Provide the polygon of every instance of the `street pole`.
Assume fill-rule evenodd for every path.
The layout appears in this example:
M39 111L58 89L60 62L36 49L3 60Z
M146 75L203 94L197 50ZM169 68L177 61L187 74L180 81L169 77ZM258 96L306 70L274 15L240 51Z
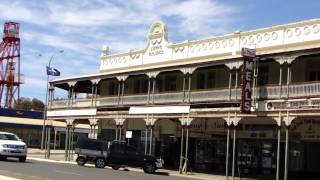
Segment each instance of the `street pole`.
M43 117L43 124L42 131L41 146L41 150L43 150L43 145L44 147L45 141L46 141L44 135L45 137L45 125L47 117L47 113L48 99L49 79L49 75L47 72L47 79L46 84L47 82L46 92L46 96L44 108ZM51 65L51 62L54 56L55 55L52 55L49 60L48 67L52 66ZM63 53L65 51L61 50L60 49L59 53ZM42 54L38 55L41 56L41 55Z
M230 128L228 125L227 130L227 141L226 156L226 179L228 180L229 174L228 175L229 171L229 153L230 139Z
M45 123L47 118L46 114L47 110L47 106L48 92L49 75L47 73L47 78L46 85L47 83L46 92L46 96L44 108L43 117L43 122L42 133L41 146L41 150L43 150L44 142L45 144L44 140L45 128ZM49 68L50 66L51 61L53 57L53 56L51 56L49 63Z

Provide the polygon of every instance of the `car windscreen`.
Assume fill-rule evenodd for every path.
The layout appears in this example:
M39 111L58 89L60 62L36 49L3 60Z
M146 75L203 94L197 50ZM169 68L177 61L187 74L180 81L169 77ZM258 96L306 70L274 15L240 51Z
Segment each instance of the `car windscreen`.
M19 139L16 135L10 134L0 134L0 140L13 140L18 141Z

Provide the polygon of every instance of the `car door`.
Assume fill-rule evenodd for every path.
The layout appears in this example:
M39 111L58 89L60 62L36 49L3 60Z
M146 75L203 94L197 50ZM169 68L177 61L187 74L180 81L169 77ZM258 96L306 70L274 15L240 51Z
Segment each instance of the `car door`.
M126 149L125 154L126 152L127 161L129 166L140 167L143 165L143 154L140 153L135 147L131 146L129 146L127 145L125 149Z
M109 164L117 164L121 165L128 164L125 161L125 149L123 144L114 144L110 146L108 161Z

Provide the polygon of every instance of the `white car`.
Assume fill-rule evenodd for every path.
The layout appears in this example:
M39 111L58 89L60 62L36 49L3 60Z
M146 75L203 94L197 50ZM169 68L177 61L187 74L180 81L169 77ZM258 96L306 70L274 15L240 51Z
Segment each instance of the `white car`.
M26 161L27 153L27 147L25 143L16 135L11 133L5 132L0 132L0 160L4 160L8 157L14 157L18 158L20 162L24 162Z

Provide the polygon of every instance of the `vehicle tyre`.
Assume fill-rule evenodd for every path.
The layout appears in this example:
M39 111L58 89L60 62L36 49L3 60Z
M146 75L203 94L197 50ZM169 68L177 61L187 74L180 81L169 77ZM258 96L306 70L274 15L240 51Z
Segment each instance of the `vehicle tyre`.
M153 163L146 163L143 168L144 172L150 174L155 172L156 168L155 164Z
M113 170L119 170L120 166L114 165L112 166L111 166Z
M81 166L84 166L86 162L86 158L82 157L78 157L76 160L77 164Z
M24 157L19 157L19 162L25 162L26 160L26 156L22 156Z
M104 159L102 158L97 158L95 161L95 167L98 168L104 168L106 165L106 163Z
M0 160L3 161L7 159L7 157L2 155L0 155Z

